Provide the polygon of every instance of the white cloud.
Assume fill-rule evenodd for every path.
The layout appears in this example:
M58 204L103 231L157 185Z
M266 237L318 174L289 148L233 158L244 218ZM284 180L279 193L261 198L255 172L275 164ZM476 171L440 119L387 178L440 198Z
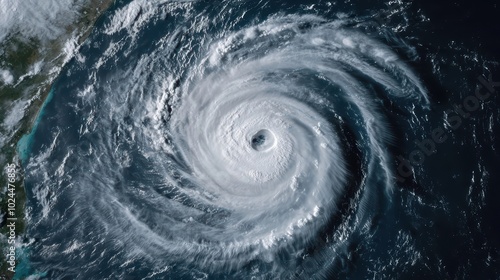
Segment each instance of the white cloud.
M11 108L4 120L3 127L9 131L11 131L17 128L17 126L21 120L24 116L25 110L26 104L27 106L27 101L23 100L19 101L16 101L13 105L12 103Z
M5 84L9 85L13 83L14 82L14 78L12 74L8 70L0 69L0 81Z
M0 0L0 41L2 41L10 34L14 32L20 32L23 37L36 37L40 39L53 39L64 32L64 27L71 23L77 15L77 8L88 0Z
M122 8L116 11L112 18L111 22L106 26L105 33L108 34L113 34L122 30L125 29L132 33L134 33L141 29L147 22L156 13L158 8L169 9L169 8L161 5L168 3L175 3L180 4L184 3L188 4L195 1L193 0L134 0ZM171 5L173 10L176 5Z

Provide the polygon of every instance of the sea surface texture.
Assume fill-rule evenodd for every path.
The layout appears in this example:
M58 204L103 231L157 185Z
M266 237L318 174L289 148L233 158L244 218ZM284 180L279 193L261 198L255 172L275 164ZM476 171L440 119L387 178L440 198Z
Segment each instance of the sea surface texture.
M499 276L499 250L498 199L499 133L498 65L492 53L478 45L487 36L462 32L440 23L441 15L424 4L396 1L133 1L119 1L98 21L92 34L61 72L31 134L23 139L27 195L27 228L25 244L32 278L55 279L492 279Z

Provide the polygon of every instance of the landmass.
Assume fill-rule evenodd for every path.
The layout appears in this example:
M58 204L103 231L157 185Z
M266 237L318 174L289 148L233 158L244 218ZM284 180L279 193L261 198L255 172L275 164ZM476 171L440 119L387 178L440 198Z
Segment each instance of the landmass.
M96 21L115 2L111 0L89 0L81 1L68 1L68 12L58 7L62 11L54 15L60 16L66 14L73 16L70 21L59 21L55 18L47 20L49 25L56 21L55 26L38 27L39 30L27 29L21 26L9 29L10 22L0 20L0 165L2 169L0 176L0 244L0 279L23 279L27 277L22 270L21 263L25 257L23 253L23 246L27 241L23 236L26 227L25 214L26 193L24 186L24 176L22 166L22 158L18 144L22 137L30 133L41 109L49 94L52 84L65 64L71 59L80 46L89 36ZM0 6L4 5L7 9L1 9L0 16L11 18L12 24L20 24L16 20L16 13L24 7L8 8L12 1L6 0L0 0ZM29 20L29 13L20 12L18 21ZM46 36L40 36L40 32L47 32ZM10 13L5 16L1 13Z

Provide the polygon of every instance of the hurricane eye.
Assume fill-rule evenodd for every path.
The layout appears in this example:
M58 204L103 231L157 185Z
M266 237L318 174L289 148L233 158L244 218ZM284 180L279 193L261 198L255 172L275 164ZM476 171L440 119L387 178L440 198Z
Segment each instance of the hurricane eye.
M272 132L266 129L262 129L253 135L251 139L251 146L254 150L259 151L264 151L269 149L273 147L276 141L275 137Z

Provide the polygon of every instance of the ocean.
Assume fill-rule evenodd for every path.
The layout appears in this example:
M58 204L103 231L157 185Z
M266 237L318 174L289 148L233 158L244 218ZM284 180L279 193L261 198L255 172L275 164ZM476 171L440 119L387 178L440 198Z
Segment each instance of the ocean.
M497 279L500 274L498 180L494 174L499 162L499 74L500 25L495 18L499 11L496 3L373 1L369 2L295 1L134 1L119 1L97 21L95 29L57 79L32 131L21 143L27 202L26 260L17 276L51 279Z

